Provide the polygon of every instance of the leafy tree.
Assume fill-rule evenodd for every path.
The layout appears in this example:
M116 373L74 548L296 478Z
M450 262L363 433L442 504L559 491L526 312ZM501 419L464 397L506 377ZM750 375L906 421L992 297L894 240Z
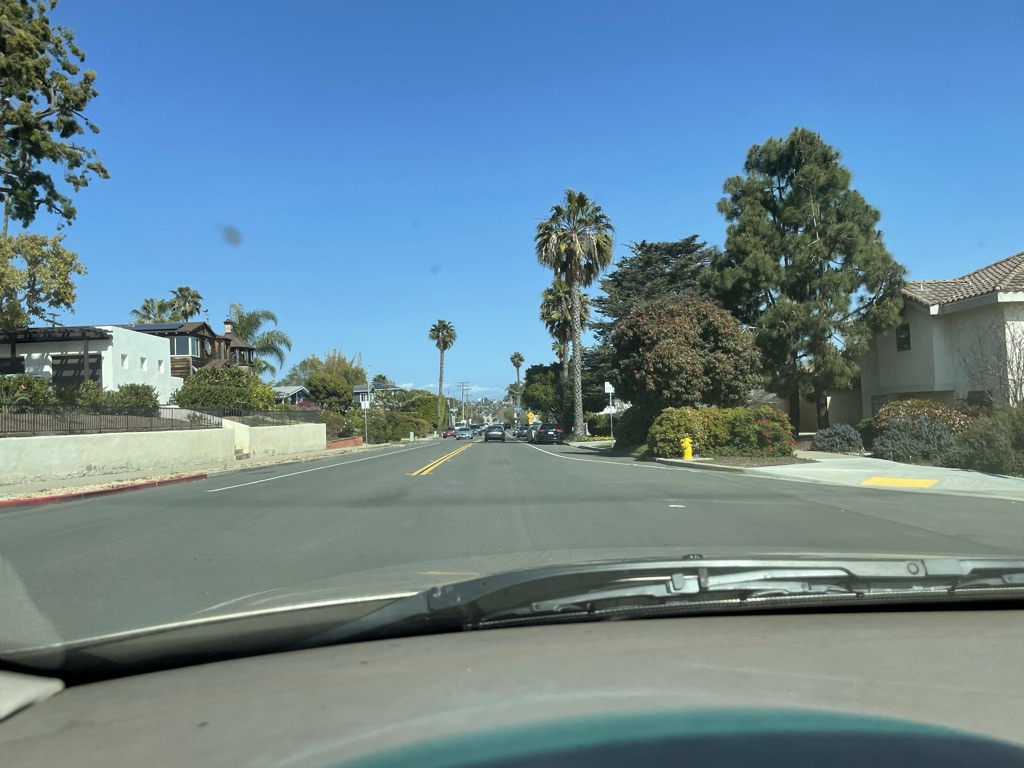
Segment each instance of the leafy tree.
M714 256L706 278L710 294L754 330L770 376L769 389L789 399L795 429L799 430L799 398L810 397L816 403L818 428L828 427L827 390L849 386L858 369L857 361L873 336L898 325L905 271L888 252L877 226L881 214L850 188L851 174L840 162L840 153L808 129L796 128L786 139L771 139L750 149L744 166L745 175L727 178L718 208L728 222L725 251Z
M753 338L730 313L703 299L676 299L652 301L617 323L610 339L614 357L614 379L618 395L648 413L655 415L665 408L704 405L728 407L744 403L749 393L761 381L760 356Z
M204 408L250 410L268 410L274 406L274 393L272 388L261 381L257 375L233 365L217 366L206 366L199 369L188 378L172 397L173 402L183 408L193 409Z
M304 384L310 394L312 401L322 408L340 411L347 411L353 404L353 385L347 378L321 370L312 373Z
M428 333L428 338L434 342L439 351L440 357L439 379L437 399L437 424L440 429L442 413L444 358L445 352L453 346L457 337L456 331L453 325L447 321L439 319L431 328Z
M561 364L535 365L529 367L525 374L522 386L522 401L523 406L548 419L561 417L563 397L561 382Z
M58 235L52 238L33 234L0 237L0 330L11 330L28 326L32 319L44 319L48 310L72 310L76 297L76 288L72 275L84 275L86 271L75 253L62 246L63 235Z
M255 348L255 356L263 364L258 367L264 369L272 375L276 373L276 367L270 363L269 359L275 360L279 366L284 364L285 350L291 350L292 344L289 336L277 328L263 330L263 326L270 321L276 326L279 320L274 312L264 309L246 311L240 303L231 303L230 308L230 319L234 325L233 333Z
M47 14L55 8L57 0L0 0L0 81L3 89L0 110L3 127L0 139L0 188L4 201L3 237L7 237L7 222L12 219L26 226L32 223L41 208L63 219L64 224L71 224L78 214L69 195L88 185L90 177L109 178L109 174L97 157L96 151L83 145L78 138L88 131L98 133L100 129L83 114L89 103L98 93L95 87L96 72L80 68L86 54L75 44L73 30L52 24ZM61 190L60 180L71 189ZM62 180L54 179L61 172Z
M424 390L413 390L407 393L408 397L399 407L401 412L408 413L430 424L435 418L436 395ZM445 401L440 424L448 424L448 412L447 401Z
M612 261L612 234L614 230L610 219L603 210L583 193L567 189L565 195L564 204L556 204L551 209L549 218L538 225L534 240L537 258L541 264L553 270L555 276L564 280L569 290L570 300L570 379L573 395L573 437L581 438L586 434L582 401L581 336L583 323L582 316L582 288L589 286Z
M202 308L202 297L198 291L186 286L181 286L171 292L172 296L171 303L172 311L185 322L188 322L191 317L198 315Z
M176 313L173 305L170 300L151 298L146 298L138 309L132 310L134 322L143 324L154 323L164 323L181 320Z
M288 373L279 383L283 385L304 386L313 372L322 371L344 378L353 385L365 383L367 378L366 372L361 363L361 357L358 353L350 357L346 357L341 351L334 349L321 360L317 355L310 355L291 367Z
M629 245L631 255L621 259L615 269L599 281L604 295L594 298L593 305L606 320L592 324L598 339L604 341L610 334L615 321L627 316L639 305L658 298L702 296L701 277L716 250L706 248L706 243L700 241L696 234L674 242L634 242Z

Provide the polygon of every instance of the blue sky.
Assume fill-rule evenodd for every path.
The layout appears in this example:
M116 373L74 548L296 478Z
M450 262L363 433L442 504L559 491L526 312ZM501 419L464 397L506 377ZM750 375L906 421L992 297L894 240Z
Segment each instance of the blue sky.
M216 328L232 302L275 311L294 345L286 365L338 347L402 384L437 387L437 352L425 334L439 317L454 323L459 339L446 357L446 384L469 380L474 396L498 396L515 376L508 357L519 350L529 365L553 360L536 305L551 276L536 263L531 236L566 187L583 190L603 206L615 225L618 257L632 240L673 240L694 234L721 245L726 225L715 209L725 178L740 172L749 146L805 125L842 152L857 189L881 212L886 243L915 279L950 278L1023 250L1024 125L1024 4L1015 1L974 3L825 2L460 2L308 0L199 1L63 0L51 18L75 29L101 91L87 113L103 129L95 143L113 178L93 184L76 198L80 216L65 241L87 265L74 314L60 318L65 324L128 322L131 309L182 284L200 290ZM236 227L243 240L231 246L221 234L225 226ZM42 218L32 231L53 229Z

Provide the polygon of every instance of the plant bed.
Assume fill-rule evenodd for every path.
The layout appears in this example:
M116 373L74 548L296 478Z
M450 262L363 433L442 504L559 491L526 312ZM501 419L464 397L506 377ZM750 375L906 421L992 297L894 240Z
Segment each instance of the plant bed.
M699 461L711 464L739 467L760 467L812 463L817 463L812 459L808 459L793 457L699 457Z

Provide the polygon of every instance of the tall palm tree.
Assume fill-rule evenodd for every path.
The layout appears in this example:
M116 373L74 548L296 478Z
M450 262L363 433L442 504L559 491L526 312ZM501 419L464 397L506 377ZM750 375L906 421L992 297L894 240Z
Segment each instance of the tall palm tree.
M553 270L555 276L564 280L570 292L571 375L573 394L573 436L584 437L585 423L583 417L581 351L582 313L582 288L589 286L613 260L613 227L610 219L601 208L583 193L566 189L564 202L552 206L549 218L538 225L534 240L537 258L541 264Z
M571 336L571 301L568 287L564 280L555 279L550 287L541 293L540 318L548 332L556 340L552 346L561 367L561 377L564 397L569 392L569 366L568 355ZM581 328L585 328L590 318L591 303L589 294L581 294Z
M516 380L517 388L520 383L520 370L525 361L524 356L518 352L514 352L510 357L510 361L516 371ZM519 403L517 398L514 403L518 407Z
M202 309L202 297L199 292L186 286L181 286L171 292L172 294L171 304L175 312L186 322L193 316L198 315Z
M176 319L173 305L170 300L151 298L146 298L139 308L131 311L135 323L166 323Z
M283 365L285 357L285 349L291 350L292 344L289 336L279 329L261 330L266 323L271 322L277 325L278 321L276 314L269 310L261 309L246 311L241 304L233 303L230 306L229 318L233 325L233 334L254 347L257 360L255 367L259 373L268 373L273 376L277 369L267 358L275 359L278 365Z
M427 337L436 344L440 354L440 362L437 409L437 428L441 431L443 378L444 368L444 353L453 346L457 337L456 331L453 325L447 321L439 319L430 329Z

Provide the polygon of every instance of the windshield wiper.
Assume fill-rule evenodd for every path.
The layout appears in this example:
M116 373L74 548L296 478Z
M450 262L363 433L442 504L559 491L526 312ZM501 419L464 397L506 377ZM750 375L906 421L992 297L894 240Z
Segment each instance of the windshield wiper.
M674 560L610 562L544 567L489 576L433 588L307 640L301 647L401 635L486 628L551 620L616 618L650 615L651 611L687 613L784 609L796 606L837 605L963 599L965 595L1024 598L1024 560L973 558L705 559L697 554Z

